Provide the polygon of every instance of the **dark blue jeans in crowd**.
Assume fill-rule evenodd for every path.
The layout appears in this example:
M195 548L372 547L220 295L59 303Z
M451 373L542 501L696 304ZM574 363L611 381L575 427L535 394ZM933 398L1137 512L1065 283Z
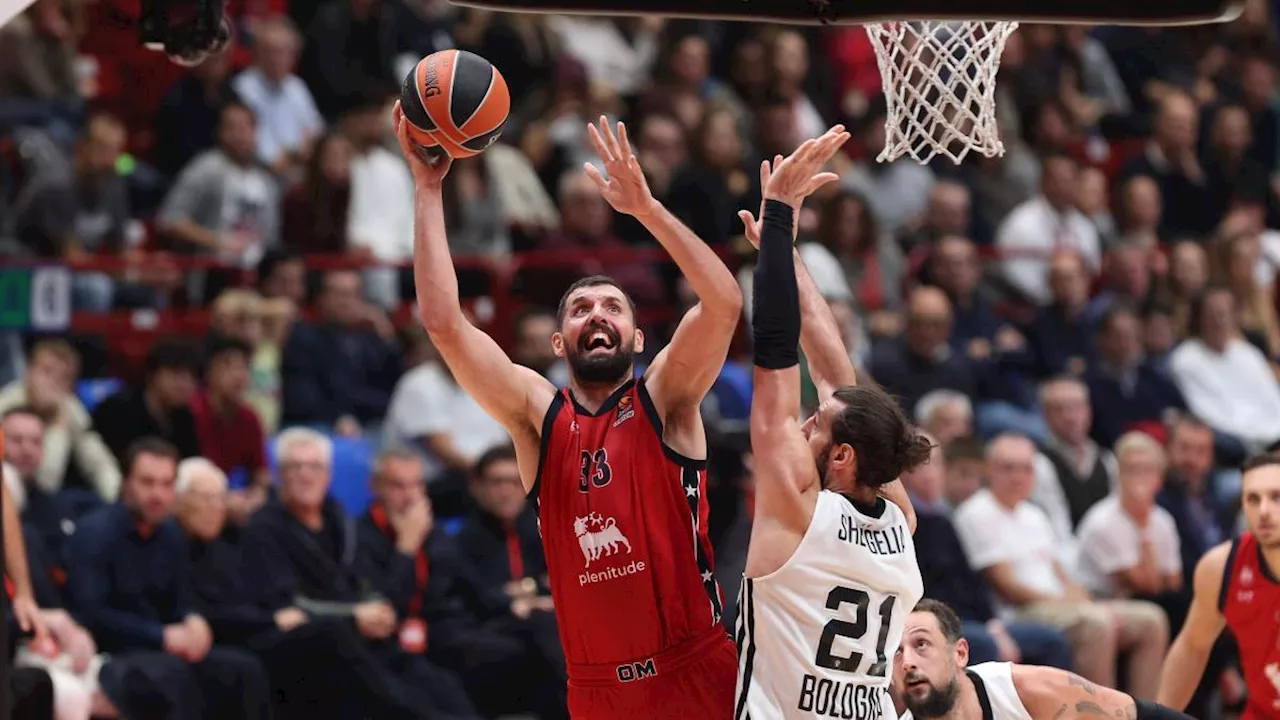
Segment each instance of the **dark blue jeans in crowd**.
M1054 667L1071 671L1072 659L1071 648L1065 635L1055 628L1044 624L1014 621L1004 624L1007 632L1020 649L1022 663ZM963 622L962 634L968 641L970 649L969 665L1000 660L995 641L983 623Z

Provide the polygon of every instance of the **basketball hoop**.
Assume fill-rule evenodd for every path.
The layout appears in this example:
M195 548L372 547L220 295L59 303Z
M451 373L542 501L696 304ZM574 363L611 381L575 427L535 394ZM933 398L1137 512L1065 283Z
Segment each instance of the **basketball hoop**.
M1245 0L1076 0L1048 3L1011 0L449 0L454 3L494 10L601 15L653 15L666 17L799 24L864 24L877 58L887 103L886 144L876 159L886 162L909 156L923 164L940 155L958 163L971 152L990 158L1005 152L998 135L994 98L996 77L1005 43L1021 21L1030 23L1150 26L1177 26L1227 22L1241 15Z
M875 52L886 98L885 145L876 160L886 163L909 155L923 165L939 154L958 164L972 151L985 157L1002 156L1005 149L999 138L994 98L996 77L1005 43L1019 23L1008 21L923 21L868 23L865 28Z

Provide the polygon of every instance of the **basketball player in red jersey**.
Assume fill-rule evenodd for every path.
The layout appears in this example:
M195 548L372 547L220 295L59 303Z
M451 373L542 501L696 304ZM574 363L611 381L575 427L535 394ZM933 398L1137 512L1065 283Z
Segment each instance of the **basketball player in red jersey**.
M1235 540L1221 544L1204 555L1195 568L1192 604L1184 626L1170 649L1164 665L1157 702L1175 709L1184 709L1200 682L1209 655L1224 626L1230 629L1236 641L1249 698L1241 720L1268 720L1280 718L1280 453L1270 452L1250 460L1244 468L1242 502L1248 530Z
M536 503L568 667L570 713L577 720L622 720L628 718L689 718L724 720L732 715L737 650L720 621L722 595L712 576L712 551L706 533L705 471L707 444L698 406L719 374L741 312L742 300L737 281L713 251L653 198L620 122L615 134L604 119L587 129L609 179L588 164L586 170L612 208L639 220L671 256L701 301L684 317L667 347L655 358L642 378L634 379L633 355L643 350L644 334L636 328L635 308L625 292L608 278L590 277L573 284L559 302L559 330L549 339L556 354L566 359L572 372L569 387L559 391L534 371L514 364L491 338L469 323L462 313L446 235L441 188L450 161L428 164L412 149L398 106L395 114L401 146L416 179L415 280L423 324L458 383L512 433L525 486Z

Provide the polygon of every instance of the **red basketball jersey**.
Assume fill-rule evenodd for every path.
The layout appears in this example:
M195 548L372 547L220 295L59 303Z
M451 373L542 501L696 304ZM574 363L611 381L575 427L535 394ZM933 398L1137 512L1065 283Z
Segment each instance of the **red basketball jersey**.
M1252 533L1246 532L1232 545L1219 599L1219 607L1237 643L1244 677L1248 690L1248 703L1241 720L1267 720L1280 718L1280 581L1264 561L1258 544Z
M555 395L542 427L540 468L533 492L563 647L570 665L619 663L645 658L703 634L721 619L722 597L712 573L712 550L707 535L708 507L705 498L705 461L688 459L664 445L660 420L641 378L623 385L594 414L577 404L567 387Z

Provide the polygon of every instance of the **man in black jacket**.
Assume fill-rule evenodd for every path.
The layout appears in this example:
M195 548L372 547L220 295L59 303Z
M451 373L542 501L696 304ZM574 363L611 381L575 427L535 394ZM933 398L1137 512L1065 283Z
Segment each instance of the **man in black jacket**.
M400 634L402 645L444 666L456 668L482 711L489 715L514 712L534 712L544 719L567 718L562 654L557 663L544 648L556 630L548 596L533 593L484 582L452 538L434 524L429 500L425 491L423 463L417 455L408 450L388 450L377 459L373 487L376 499L358 525L359 554L370 579L395 607L402 620ZM503 472L484 459L480 463L492 474ZM421 643L413 643L411 636L421 637ZM527 578L521 572L516 584Z
M480 456L473 470L470 487L476 509L466 521L457 536L455 545L473 570L471 576L485 591L485 597L498 597L494 590L500 589L511 602L528 597L531 609L528 617L522 620L511 616L535 653L543 658L556 675L556 687L565 685L564 659L547 578L547 566L541 542L536 511L528 504L520 477L514 448L508 445L493 448Z
M294 605L272 612L257 603L256 588L244 580L239 528L227 524L228 479L216 465L203 458L190 458L179 464L176 518L189 538L194 600L220 643L245 647L257 654L267 666L275 690L277 719L320 720L370 716L392 720L428 720L429 711L403 700L377 658L365 646L355 628L344 618L315 618Z
M400 647L405 643L397 641L398 620L394 606L376 594L357 568L355 525L336 502L327 497L331 472L332 446L327 437L310 429L294 428L281 433L276 443L280 477L279 499L261 508L245 526L242 542L244 583L258 591L256 604L273 615L304 613L310 622L330 621L353 624L367 650L371 652L387 675L386 692L390 693L396 706L414 708L424 716L441 719L478 717L457 676Z
M154 708L145 716L178 720L241 718L248 720L267 720L271 715L265 668L253 655L234 648L214 647L209 625L193 606L187 562L188 549L181 531L168 517L174 496L178 452L171 444L155 438L142 438L127 451L120 503L106 506L83 518L66 545L67 595L73 614L92 633L101 650L130 660L164 695L145 702Z

